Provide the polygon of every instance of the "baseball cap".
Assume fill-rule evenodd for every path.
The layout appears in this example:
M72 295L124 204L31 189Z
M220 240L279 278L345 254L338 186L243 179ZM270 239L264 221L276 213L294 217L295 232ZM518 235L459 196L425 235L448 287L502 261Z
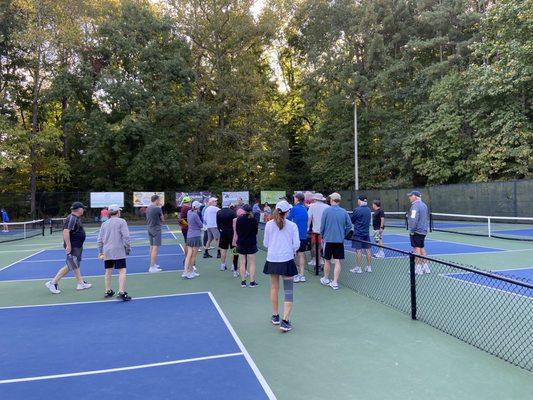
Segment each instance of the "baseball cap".
M217 201L219 200L215 197L212 197L208 200L211 201Z
M276 209L284 213L290 210L293 207L285 200L281 200L283 201L279 201L276 205Z
M411 196L415 196L420 197L422 196L421 192L414 190L410 192L406 195Z
M118 205L114 204L109 206L108 207L108 211L111 212L115 212L122 211L122 207L121 209Z
M331 200L337 201L341 200L341 195L338 193L335 192L329 195L329 196Z
M190 203L191 201L190 197L186 196L185 196L182 201L184 203Z
M364 195L359 195L358 198L358 200L366 202L367 201L367 197Z
M199 209L201 207L201 203L197 201L194 201L192 204L192 208L197 209Z
M323 201L327 200L324 197L321 193L315 193L315 195L314 193L312 197L313 199L314 200Z
M87 207L80 202L73 202L71 206L71 210L76 210L81 208L86 209Z

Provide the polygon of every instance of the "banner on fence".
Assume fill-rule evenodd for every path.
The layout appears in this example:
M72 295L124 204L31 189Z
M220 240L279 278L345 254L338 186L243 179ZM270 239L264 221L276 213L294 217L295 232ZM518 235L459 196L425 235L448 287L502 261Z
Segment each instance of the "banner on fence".
M203 203L208 200L211 196L211 192L205 191L203 192L176 192L176 206L180 208L183 204L183 200L186 196L190 198L191 202L198 201L202 203Z
M284 191L261 191L261 203L264 203L275 204L280 201L280 198L282 198L286 197L286 192Z
M134 207L146 207L150 205L151 203L151 198L153 195L157 195L160 197L161 203L163 206L165 202L165 196L164 192L134 192L133 195L133 203Z
M120 207L124 207L124 192L90 192L90 208L102 208L107 207L114 204L118 205Z
M236 204L238 199L241 198L243 202L243 204L249 204L249 192L247 191L243 191L239 192L222 192L222 204L223 206L232 204L232 203Z

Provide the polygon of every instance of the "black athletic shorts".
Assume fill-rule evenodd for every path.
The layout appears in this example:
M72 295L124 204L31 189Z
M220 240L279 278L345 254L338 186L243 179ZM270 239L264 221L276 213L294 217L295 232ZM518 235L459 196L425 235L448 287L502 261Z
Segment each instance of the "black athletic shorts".
M325 243L324 254L324 259L327 260L336 259L341 260L345 258L344 251L344 243L337 243L327 242Z
M412 248L413 247L420 248L424 248L426 235L418 234L419 233L415 233L410 235L410 240Z
M118 259L116 260L105 260L104 264L106 269L114 268L115 269L121 269L126 268L126 259Z
M220 234L219 244L219 248L222 249L226 250L230 248L233 248L232 244L233 238L233 231L221 231Z
M300 240L300 246L297 252L304 252L308 251L308 246L309 240L307 239L303 239L305 240Z

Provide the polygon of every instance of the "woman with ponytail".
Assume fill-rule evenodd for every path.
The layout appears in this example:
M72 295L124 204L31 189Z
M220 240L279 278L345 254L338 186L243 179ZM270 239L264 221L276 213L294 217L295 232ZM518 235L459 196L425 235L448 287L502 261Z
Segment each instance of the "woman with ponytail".
M290 331L292 327L290 320L290 314L292 309L293 299L293 277L299 273L294 260L295 252L300 248L300 241L298 229L296 224L286 219L289 211L292 207L287 201L283 200L276 204L275 210L273 214L273 219L266 224L264 236L264 246L268 249L266 261L263 271L266 274L270 275L270 298L273 310L271 321L274 325L279 325L281 331L286 332ZM279 296L280 276L282 277L284 289L283 316L280 322L279 309Z

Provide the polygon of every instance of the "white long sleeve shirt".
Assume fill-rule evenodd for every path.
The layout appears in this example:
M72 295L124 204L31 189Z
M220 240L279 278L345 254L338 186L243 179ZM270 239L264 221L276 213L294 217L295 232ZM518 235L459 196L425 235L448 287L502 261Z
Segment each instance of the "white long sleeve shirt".
M209 206L205 209L204 216L204 221L207 228L217 228L217 225L216 216L220 208L219 208L215 206Z
M266 224L265 229L263 242L264 246L268 248L266 261L275 262L285 262L294 258L295 252L300 248L300 240L297 225L291 221L286 220L283 229L279 229L274 220L271 220Z

